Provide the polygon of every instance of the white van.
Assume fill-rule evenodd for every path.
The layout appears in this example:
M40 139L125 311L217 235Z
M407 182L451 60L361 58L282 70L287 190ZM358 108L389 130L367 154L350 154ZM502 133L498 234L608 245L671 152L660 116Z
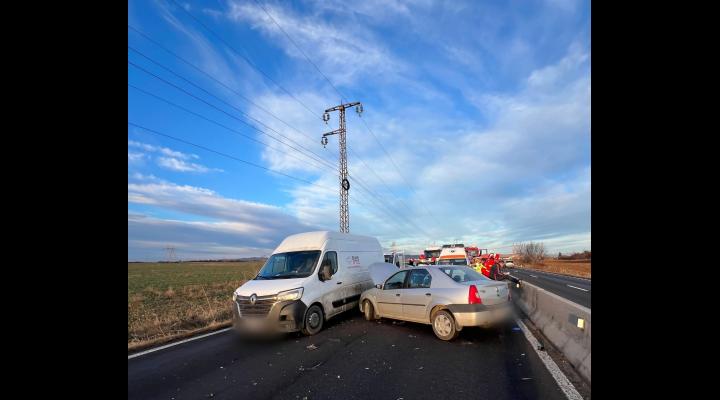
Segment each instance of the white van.
M289 332L301 330L306 335L317 334L322 328L324 321L344 311L357 308L361 293L374 286L368 270L368 265L384 262L382 248L377 238L327 231L317 231L288 236L274 251L255 278L243 284L233 293L234 326L237 330L246 332L251 330Z

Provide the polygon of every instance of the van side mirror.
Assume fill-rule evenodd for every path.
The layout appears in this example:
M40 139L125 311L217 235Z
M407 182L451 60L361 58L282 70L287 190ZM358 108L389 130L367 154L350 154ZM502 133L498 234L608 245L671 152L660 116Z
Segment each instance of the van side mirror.
M377 284L374 286L378 289L382 289L383 287L383 285L381 284Z
M321 281L325 281L331 279L332 273L332 269L331 265L327 264L322 264L319 273L319 278Z

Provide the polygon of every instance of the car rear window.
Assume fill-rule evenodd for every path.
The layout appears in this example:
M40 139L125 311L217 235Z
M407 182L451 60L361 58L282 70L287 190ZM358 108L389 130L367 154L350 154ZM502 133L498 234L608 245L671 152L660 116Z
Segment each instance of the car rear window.
M440 267L438 268L452 279L457 282L464 282L482 280L487 280L487 278L481 274L470 268L461 266L449 266L445 267Z

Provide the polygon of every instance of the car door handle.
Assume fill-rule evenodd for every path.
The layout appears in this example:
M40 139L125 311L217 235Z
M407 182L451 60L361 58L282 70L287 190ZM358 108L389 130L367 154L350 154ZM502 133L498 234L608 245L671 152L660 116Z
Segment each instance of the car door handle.
M343 283L340 281L337 282L338 285Z
M400 296L400 294L398 293L394 294L397 296Z
M431 293L426 293L425 295L427 296L431 296Z

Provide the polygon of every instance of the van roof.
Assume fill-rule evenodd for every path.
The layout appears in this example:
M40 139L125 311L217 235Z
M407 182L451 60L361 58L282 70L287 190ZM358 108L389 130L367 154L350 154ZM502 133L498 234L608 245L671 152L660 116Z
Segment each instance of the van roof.
M464 247L458 247L454 248L443 248L440 254L439 259L459 259L466 258L467 254Z
M319 249L327 240L341 240L366 243L374 247L379 246L378 240L374 237L357 235L332 231L312 231L288 236L283 240L274 253L286 252L289 251L310 250Z

